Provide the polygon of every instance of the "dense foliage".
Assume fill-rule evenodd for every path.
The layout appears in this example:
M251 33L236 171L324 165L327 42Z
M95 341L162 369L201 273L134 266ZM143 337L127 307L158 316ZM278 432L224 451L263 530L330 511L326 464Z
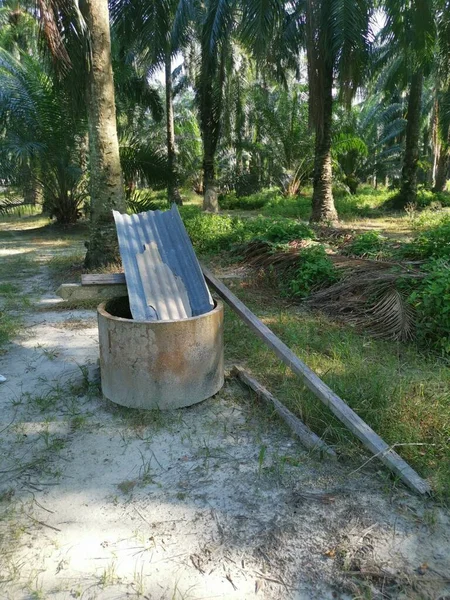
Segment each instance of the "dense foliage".
M313 220L336 219L331 178L353 195L362 181L391 186L393 206L426 205L428 190L444 191L449 171L450 77L448 48L449 14L448 0L376 3L351 1L320 3L313 9L300 3L230 3L211 0L204 5L193 0L181 0L167 4L154 0L132 3L114 0L110 3L112 44L118 128L127 197L134 200L136 187L168 187L170 200L180 202L179 187L190 187L207 196L210 210L240 208L259 209L266 203L263 196L249 205L248 196L270 186L277 189L273 202L298 195L305 186L313 183ZM85 91L86 47L82 41L85 32L74 4L54 1L44 13L32 3L0 2L1 86L0 181L18 189L29 203L45 198L49 213L68 223L79 217L89 177L88 118L89 94ZM40 17L51 52L64 68L56 68L38 38ZM51 173L51 182L41 173ZM59 152L53 152L57 138ZM223 194L217 204L216 192Z
M303 300L323 286L338 285L341 277L330 256L334 253L363 260L422 261L416 284L397 284L382 296L372 289L368 303L388 320L389 309L411 319L407 303L415 308L418 335L445 350L446 314L450 226L447 218L417 232L413 240L394 241L376 231L363 231L331 246L300 220L329 222L385 214L385 210L400 209L413 220L419 211L443 212L450 202L446 189L450 165L450 9L448 0L393 1L351 0L309 3L251 0L247 2L142 0L138 3L113 0L109 3L111 44L104 49L110 54L115 83L104 95L116 111L121 173L116 172L105 186L122 190L130 212L166 207L168 200L181 204L187 193L203 194L203 213L196 206L182 206L182 215L197 250L208 255L231 251L238 257L246 243L264 243L271 253L298 251L298 262L282 275L281 291ZM29 204L38 204L61 223L73 223L83 214L92 216L91 243L107 239L111 200L99 186L98 169L114 173L107 154L99 158L101 134L99 82L95 82L94 49L101 47L88 0L81 13L72 1L41 0L38 10L34 3L0 0L0 180L5 189ZM383 188L384 204L373 205L371 196ZM2 199L0 209L5 213L12 204ZM298 243L313 239L316 245L305 247ZM398 331L410 332L397 318Z

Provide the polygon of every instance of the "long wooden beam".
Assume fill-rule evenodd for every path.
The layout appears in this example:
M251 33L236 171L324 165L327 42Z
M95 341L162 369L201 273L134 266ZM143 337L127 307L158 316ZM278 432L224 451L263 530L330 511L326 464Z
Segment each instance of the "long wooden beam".
M259 319L220 281L206 267L202 266L203 272L207 281L216 292L230 307L252 330L291 370L302 378L305 384L333 413L373 454L402 480L409 487L420 494L427 494L432 491L429 485L337 395L305 364Z
M275 353L291 370L302 378L305 384L333 413L374 455L392 471L409 487L420 494L427 494L431 492L429 484L424 480L338 396L265 325L220 281L206 267L202 266L203 272L207 281L223 300L230 306L266 345L272 349ZM82 275L82 285L89 285L105 283L112 284L123 284L125 280L124 274Z
M262 399L265 403L272 406L280 417L284 421L300 440L305 447L313 451L317 451L326 454L331 457L336 458L336 453L320 438L312 431L297 417L290 411L263 386L243 369L236 364L230 372L254 391L258 398Z

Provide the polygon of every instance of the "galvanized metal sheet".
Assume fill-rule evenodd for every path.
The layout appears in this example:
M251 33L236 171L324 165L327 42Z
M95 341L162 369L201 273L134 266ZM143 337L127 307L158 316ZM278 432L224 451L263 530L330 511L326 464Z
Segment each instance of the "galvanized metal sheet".
M136 255L138 267L145 294L146 304L155 310L159 320L171 320L191 317L192 313L189 300L185 286L181 278L175 275L167 264L163 262L156 243L152 242L151 244L145 244L145 249L143 253Z
M169 211L151 211L127 216L113 210L118 235L120 251L125 272L131 311L133 318L140 321L153 320L176 320L205 313L213 309L214 305L190 240L177 208L174 204Z

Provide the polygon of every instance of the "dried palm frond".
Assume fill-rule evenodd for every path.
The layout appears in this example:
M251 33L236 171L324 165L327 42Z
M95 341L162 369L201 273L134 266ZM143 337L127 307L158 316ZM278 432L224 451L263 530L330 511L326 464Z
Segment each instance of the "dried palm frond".
M392 262L330 254L329 258L341 273L339 281L315 290L311 294L304 302L307 306L323 311L331 316L368 330L374 336L404 341L411 339L414 334L414 311L408 300L408 292L401 291L403 287L411 287L426 276L419 268L420 263L410 262ZM292 268L298 268L301 251L297 246L287 250L280 250L265 242L255 241L248 245L243 254L245 263L253 268L264 269L271 268L282 275Z
M415 311L404 295L394 287L389 287L380 293L378 301L375 305L366 308L361 325L368 329L372 335L378 337L389 338L402 341L406 341L414 338L414 325Z
M408 282L411 286L424 277L424 273L413 267L397 265L391 263L375 266L376 261L361 261L369 264L361 264L347 272L346 276L338 282L324 289L313 292L306 302L309 306L368 330L373 336L403 341L410 339L414 336L414 325L415 313L407 298L408 294L399 289L399 281L404 287Z

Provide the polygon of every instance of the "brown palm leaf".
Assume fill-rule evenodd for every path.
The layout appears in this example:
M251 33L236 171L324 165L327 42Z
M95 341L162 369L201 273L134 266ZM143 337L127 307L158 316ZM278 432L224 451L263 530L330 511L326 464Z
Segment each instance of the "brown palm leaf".
M414 336L415 316L415 312L413 308L408 302L407 297L392 285L381 291L375 304L366 308L361 318L360 324L368 330L373 335L377 337L402 341L406 341L411 340Z

